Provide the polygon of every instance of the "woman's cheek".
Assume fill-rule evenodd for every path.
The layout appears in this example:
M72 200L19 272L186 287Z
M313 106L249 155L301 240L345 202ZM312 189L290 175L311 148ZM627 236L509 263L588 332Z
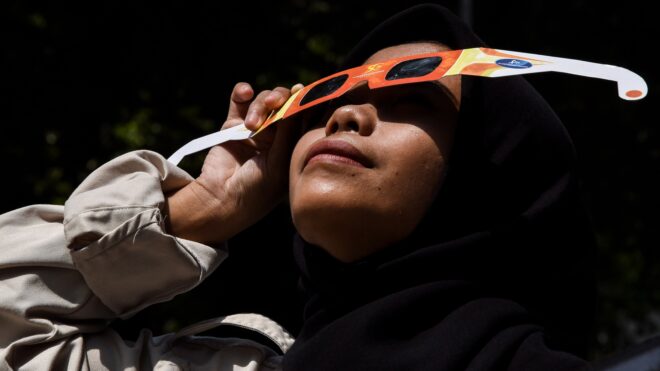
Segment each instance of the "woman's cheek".
M415 214L424 210L431 201L440 185L444 168L444 161L437 145L429 135L420 130L413 130L404 135L398 135L394 144L399 150L392 153L389 157L391 168L387 173L387 180L390 196L398 201L397 209L407 209L409 213Z

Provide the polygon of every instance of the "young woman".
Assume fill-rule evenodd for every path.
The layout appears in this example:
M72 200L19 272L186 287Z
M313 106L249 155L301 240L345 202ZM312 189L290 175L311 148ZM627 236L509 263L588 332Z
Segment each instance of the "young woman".
M0 366L11 369L148 369L421 370L574 370L589 366L578 356L584 349L593 292L590 279L590 255L594 244L580 196L572 143L560 121L536 91L520 77L493 79L450 77L436 81L371 90L362 83L337 99L304 112L250 140L214 147L208 154L200 176L196 180L154 152L140 151L124 155L100 167L78 187L64 206L31 206L0 216L0 325ZM143 308L193 288L219 266L226 254L221 243L257 221L287 195L297 233L294 251L306 300L302 330L294 341L280 326L259 315L238 315L211 320L174 333L154 338L146 329L135 343L127 343L105 325L114 318L130 316ZM416 6L384 22L362 40L347 59L346 67L375 63L402 56L485 45L458 19L439 5ZM244 121L249 129L257 129L271 110L280 107L292 92L284 87L256 94L247 83L238 83L233 91L225 129ZM258 330L280 347L282 354L254 340L193 336L223 323Z

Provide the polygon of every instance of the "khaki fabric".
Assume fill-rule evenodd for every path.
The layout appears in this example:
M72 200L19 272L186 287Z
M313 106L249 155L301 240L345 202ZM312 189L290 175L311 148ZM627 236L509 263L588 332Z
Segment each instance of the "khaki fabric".
M0 215L0 370L278 370L281 356L268 347L246 339L225 339L194 335L219 325L235 325L253 329L267 336L286 351L294 340L278 324L262 316L245 314L209 320L173 334L155 336L145 329L135 342L126 342L107 326L114 318L127 318L149 305L168 300L195 287L217 268L227 255L225 247L213 247L168 235L163 228L165 194L184 186L193 178L155 152L135 151L116 158L93 172L73 193L63 206L33 205Z

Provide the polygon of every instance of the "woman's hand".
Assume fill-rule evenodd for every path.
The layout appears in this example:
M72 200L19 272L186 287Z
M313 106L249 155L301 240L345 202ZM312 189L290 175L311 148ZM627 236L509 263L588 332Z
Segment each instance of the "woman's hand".
M169 218L168 223L169 232L179 237L209 244L226 240L253 224L269 212L286 195L290 154L295 143L294 132L289 125L280 124L265 130L254 138L242 141L231 141L212 148L206 157L200 176L194 181L168 197ZM282 106L291 95L302 88L302 84L296 84L291 90L281 87L263 91L255 97L252 87L246 83L237 83L231 95L228 116L221 129L225 129L244 122L249 130L257 130L271 111Z

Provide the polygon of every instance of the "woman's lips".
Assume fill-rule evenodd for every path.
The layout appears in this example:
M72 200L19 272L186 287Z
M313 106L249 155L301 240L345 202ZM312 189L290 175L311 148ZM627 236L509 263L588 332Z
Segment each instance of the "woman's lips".
M343 140L321 140L313 145L308 151L304 161L303 168L307 166L309 163L318 162L330 162L344 164L352 166L370 168L372 165L368 158L353 145Z

